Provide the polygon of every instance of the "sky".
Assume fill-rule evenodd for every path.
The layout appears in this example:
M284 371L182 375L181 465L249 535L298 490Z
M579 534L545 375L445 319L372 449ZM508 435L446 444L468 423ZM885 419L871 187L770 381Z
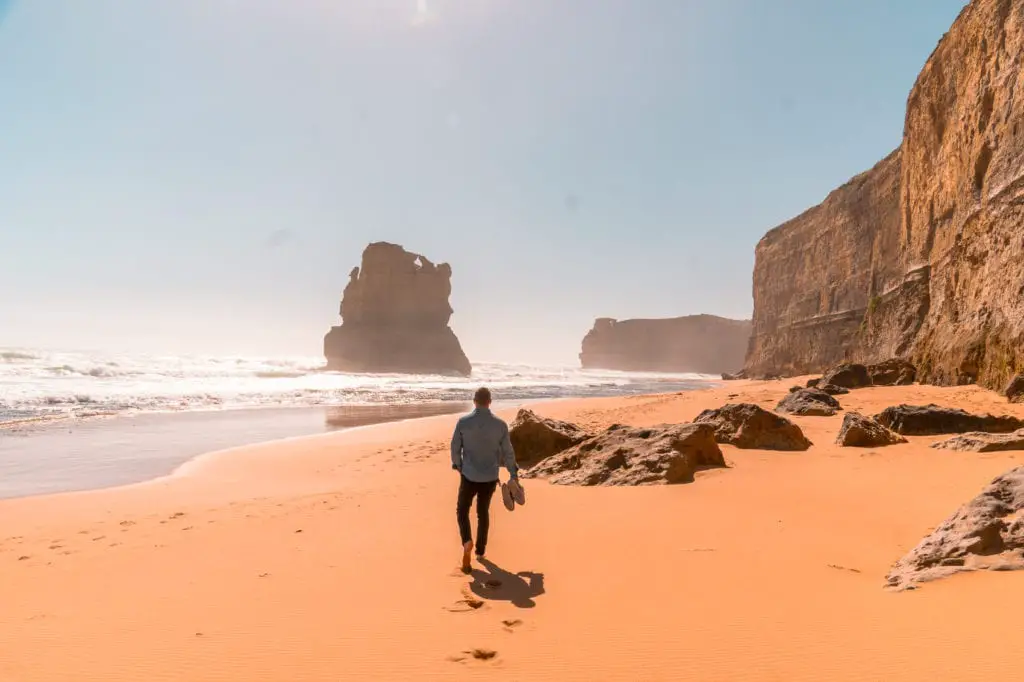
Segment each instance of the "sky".
M575 363L581 339L596 317L663 317L702 313L746 319L752 312L751 279L755 244L768 229L821 201L830 190L878 161L900 143L907 94L926 59L964 4L961 0L253 0L0 0L0 346L251 355L317 355L337 314L342 290L366 243L388 240L453 267L452 325L471 360Z

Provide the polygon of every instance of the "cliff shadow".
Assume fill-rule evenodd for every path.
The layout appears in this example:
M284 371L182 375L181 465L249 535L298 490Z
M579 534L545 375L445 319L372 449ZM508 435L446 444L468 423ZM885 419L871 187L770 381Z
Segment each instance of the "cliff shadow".
M486 570L474 568L471 573L473 579L469 589L483 600L506 601L519 608L532 608L536 606L535 598L545 593L544 573L530 571L521 571L514 573L503 568L486 558L479 561Z

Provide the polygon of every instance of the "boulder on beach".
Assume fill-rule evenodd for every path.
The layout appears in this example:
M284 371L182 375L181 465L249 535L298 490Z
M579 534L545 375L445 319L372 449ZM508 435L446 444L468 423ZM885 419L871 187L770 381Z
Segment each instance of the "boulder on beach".
M615 425L577 445L547 458L522 474L527 477L543 477L555 484L593 486L625 486L686 483L693 481L695 472L703 468L726 466L721 450L715 440L713 427L706 424L678 424L639 428Z
M963 571L990 570L1019 570L1024 568L1024 466L1013 469L996 478L977 496L955 512L894 565L887 576L888 587L896 590L911 589L919 583L944 577Z
M516 455L517 463L523 466L531 465L578 444L591 435L574 424L540 416L528 409L520 409L510 425L510 439Z
M1020 403L1024 402L1024 374L1019 374L1010 381L1003 393L1011 403Z
M887 408L874 417L879 423L903 435L935 435L973 432L1008 433L1024 427L1024 420L1009 416L985 414L979 415L971 414L961 409L942 407L932 404L921 406L903 404Z
M801 416L832 416L842 409L839 402L825 391L813 388L798 388L793 390L777 404L776 410L782 413Z
M871 378L865 365L853 363L845 363L832 368L822 376L821 383L834 385L849 389L861 388L871 386Z
M739 448L790 451L802 451L808 449L812 444L797 425L785 418L751 403L726 404L717 409L703 411L693 422L711 424L715 430L715 439L720 443L730 444Z
M897 444L906 443L907 439L872 419L856 412L849 412L844 415L843 423L836 440L837 445L848 447L880 447Z
M879 363L866 366L873 386L885 386L908 385L913 384L916 378L917 371L915 366L908 361L900 358L895 358Z
M832 396L839 395L845 395L850 393L850 390L846 388L832 384L822 384L817 386L818 389Z
M963 434L932 444L932 448L971 452L990 452L1020 450L1024 450L1024 428L1010 433L993 433L975 432Z

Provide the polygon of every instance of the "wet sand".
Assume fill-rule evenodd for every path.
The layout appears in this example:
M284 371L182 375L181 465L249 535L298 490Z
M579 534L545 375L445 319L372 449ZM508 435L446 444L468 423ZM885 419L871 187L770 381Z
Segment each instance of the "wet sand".
M0 680L198 680L478 679L623 680L1016 680L1024 637L1015 604L1024 603L1024 573L967 573L902 594L882 590L887 567L996 475L1024 461L1024 453L955 453L928 448L939 437L913 438L909 444L874 450L835 447L841 417L795 418L815 445L801 454L723 448L730 468L701 472L693 484L639 488L572 488L527 481L528 504L512 513L494 506L489 561L467 577L456 570L459 552L454 516L455 476L448 464L447 444L453 417L442 416L225 451L193 460L171 477L120 489L0 501L0 642ZM569 401L536 406L538 413L596 426L619 422L640 425L683 421L729 400L774 405L792 382L739 383L718 389L663 396ZM864 389L839 398L846 409L870 414L899 402L940 404L1024 416L1024 409L978 388L913 387Z

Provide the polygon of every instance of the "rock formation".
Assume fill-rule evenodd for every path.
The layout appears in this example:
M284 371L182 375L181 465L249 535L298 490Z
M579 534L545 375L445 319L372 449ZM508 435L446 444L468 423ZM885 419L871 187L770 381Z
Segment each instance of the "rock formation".
M839 402L825 391L814 388L799 388L795 391L792 391L780 401L776 407L776 411L787 414L802 416L832 416L842 409Z
M870 386L872 382L871 376L866 365L858 364L845 363L833 368L824 374L821 380L823 384L837 386L849 389L861 388Z
M883 362L869 365L867 369L872 386L886 386L909 385L913 384L916 378L916 369L914 365L903 359L895 358Z
M909 442L905 438L872 419L855 412L846 413L836 441L838 445L846 447L880 447Z
M541 417L527 409L520 409L510 426L510 438L516 457L517 463L522 466L529 466L580 443L591 435L574 424L558 420Z
M1024 428L1010 433L1000 433L996 434L980 432L965 433L933 444L932 448L969 452L990 452L1020 450L1024 450Z
M709 374L730 373L742 368L750 335L751 323L708 315L697 315L685 317L660 319L637 319L618 321L608 318L599 318L583 340L580 360L583 368L599 368L630 371L685 372Z
M451 268L448 264L435 265L423 256L405 251L401 246L384 242L369 244L363 253L361 266L352 270L341 304L342 325L333 327L323 340L328 369L340 371L470 375L471 367L454 333L448 325L452 310L449 304Z
M1024 467L1018 467L998 477L977 496L958 510L894 565L887 577L888 586L898 590L916 587L918 583L945 577L961 571L990 570L1018 570L1024 568Z
M729 404L717 409L703 411L693 422L711 424L715 429L715 440L720 443L730 444L742 449L759 449L789 451L800 451L808 449L812 444L804 435L799 427L784 417L766 410L754 403Z
M925 64L908 98L901 146L872 169L831 193L823 203L767 233L755 253L753 333L746 366L753 375L810 373L842 361L874 362L894 357L912 359L920 382L942 384L976 383L998 390L1024 365L1024 194L1024 93L1018 100L1016 84L1024 77L1024 62L1016 57L1024 50L1024 3L1019 0L974 0L964 9Z
M1019 403L1024 402L1024 374L1019 374L1013 378L1004 390L1004 394L1010 403Z
M1024 427L1024 421L1011 416L996 416L989 414L975 415L960 409L940 407L936 405L917 406L903 404L887 408L874 417L879 423L903 435L932 435L966 433L975 431L989 433L1008 433Z
M616 425L576 446L547 458L522 474L528 477L546 477L551 483L573 485L641 485L686 483L693 481L695 471L707 467L725 467L725 462L721 451L715 440L713 427L705 424L679 424L642 428L634 428Z

